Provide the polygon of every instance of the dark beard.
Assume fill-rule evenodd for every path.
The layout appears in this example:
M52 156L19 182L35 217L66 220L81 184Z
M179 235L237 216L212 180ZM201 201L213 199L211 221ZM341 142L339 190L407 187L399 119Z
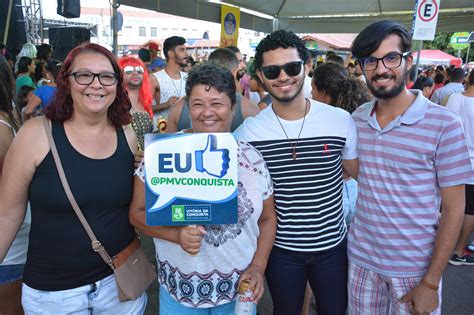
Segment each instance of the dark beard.
M289 95L289 96L280 97L276 96L270 92L270 91L265 85L265 83L263 83L264 86L266 91L272 96L272 99L274 99L282 103L288 103L290 102L298 96L302 91L304 84L304 77L303 80L302 79L301 84L296 92L293 96Z
M390 99L395 97L400 94L405 87L406 85L406 75L402 75L401 80L397 81L396 80L396 85L392 88L388 90L386 89L377 89L370 83L372 82L367 82L367 86L371 92L376 98L381 99ZM394 76L384 75L377 75L379 76L374 76L371 81L372 81L379 78L390 78Z

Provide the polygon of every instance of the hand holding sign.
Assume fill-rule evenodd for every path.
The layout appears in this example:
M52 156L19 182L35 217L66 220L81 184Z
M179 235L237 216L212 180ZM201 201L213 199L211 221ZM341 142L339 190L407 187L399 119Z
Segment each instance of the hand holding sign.
M202 224L197 226L186 226L180 227L176 230L177 234L178 242L182 249L192 255L195 255L199 253L203 236L207 233Z
M216 136L212 135L208 135L208 139L206 147L204 150L195 151L196 165L196 170L200 172L205 172L210 175L216 177L221 178L226 175L227 171L229 167L229 150L225 149L217 149L217 140ZM213 161L222 161L222 163L220 164Z

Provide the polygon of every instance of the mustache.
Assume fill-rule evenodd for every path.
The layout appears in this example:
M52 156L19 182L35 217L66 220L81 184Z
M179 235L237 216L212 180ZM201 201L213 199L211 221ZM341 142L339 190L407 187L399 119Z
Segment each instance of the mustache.
M373 81L380 79L395 79L395 76L385 73L386 74L376 75L372 78L372 82Z

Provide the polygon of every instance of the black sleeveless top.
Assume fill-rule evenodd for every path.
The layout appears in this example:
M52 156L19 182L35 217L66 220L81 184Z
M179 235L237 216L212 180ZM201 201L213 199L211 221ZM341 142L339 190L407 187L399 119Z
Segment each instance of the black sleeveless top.
M50 151L36 169L29 188L29 196L32 212L32 218L27 259L23 279L27 285L38 290L53 291L71 289L95 282L111 274L112 270L91 247L91 242L67 198L58 175L51 151ZM111 157L103 159L92 159L84 156L74 149L67 138L63 124L52 122L52 132L70 187L80 207L96 236L111 256L115 255L128 245L134 238L134 228L129 224L128 212L133 190L134 157L128 145L123 129L117 129L117 148Z

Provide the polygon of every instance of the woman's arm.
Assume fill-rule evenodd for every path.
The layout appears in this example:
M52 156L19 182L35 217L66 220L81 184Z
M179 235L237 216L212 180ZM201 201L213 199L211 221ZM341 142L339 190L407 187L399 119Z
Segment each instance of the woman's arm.
M25 120L29 119L34 112L37 107L41 104L41 99L37 96L33 94L27 104L23 110L23 115L24 115L23 119Z
M0 242L0 260L2 262L21 225L24 219L28 197L28 189L36 169L36 167L44 158L49 150L49 144L44 131L41 118L36 118L25 123L13 141L7 153L3 164L3 168L0 186L0 229L1 233Z
M131 224L145 234L157 238L169 241L179 245L186 251L191 254L195 254L199 253L202 239L206 232L202 226L184 226L180 227L168 226L150 226L146 225L145 194L145 186L143 181L138 176L134 176L134 189L133 196L129 211L129 216Z
M270 197L263 201L263 210L258 222L260 233L257 242L257 249L251 263L245 272L241 276L239 280L239 286L241 281L246 280L250 281L250 288L252 289L254 302L258 303L259 299L263 296L264 290L264 274L275 237L276 231L276 224L277 220L274 205L274 198L272 194Z

